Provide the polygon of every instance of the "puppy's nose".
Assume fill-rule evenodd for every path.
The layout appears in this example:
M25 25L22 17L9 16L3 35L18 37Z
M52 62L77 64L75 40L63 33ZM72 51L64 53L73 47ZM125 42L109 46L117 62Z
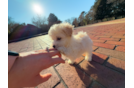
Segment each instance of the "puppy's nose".
M53 45L53 48L55 48L55 45Z

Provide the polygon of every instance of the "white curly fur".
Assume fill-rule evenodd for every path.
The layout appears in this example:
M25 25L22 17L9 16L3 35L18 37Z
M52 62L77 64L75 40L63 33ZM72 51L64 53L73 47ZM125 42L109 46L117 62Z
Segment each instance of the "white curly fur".
M53 41L53 45L55 45L55 48L58 50L69 59L68 63L71 64L73 64L75 59L79 57L84 53L86 54L85 58L87 61L91 61L92 59L92 47L93 43L92 41L87 34L87 33L82 31L78 32L78 34L77 35L73 35L73 28L75 27L68 23L61 23L59 24L54 24L50 29L48 33L50 37L51 37ZM59 38L60 38L60 40L56 39Z

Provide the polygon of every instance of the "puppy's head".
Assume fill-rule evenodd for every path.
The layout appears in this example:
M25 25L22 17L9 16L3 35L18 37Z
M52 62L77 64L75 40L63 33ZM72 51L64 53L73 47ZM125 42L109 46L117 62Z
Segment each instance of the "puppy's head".
M53 41L53 47L57 49L60 47L67 47L69 43L72 36L72 34L74 26L70 25L72 24L66 23L62 23L58 24L54 24L54 25L50 27L48 34L52 39Z

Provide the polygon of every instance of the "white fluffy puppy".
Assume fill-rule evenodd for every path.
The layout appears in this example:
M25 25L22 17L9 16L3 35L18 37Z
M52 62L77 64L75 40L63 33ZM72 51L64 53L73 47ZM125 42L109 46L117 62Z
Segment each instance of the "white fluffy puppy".
M84 53L86 54L85 59L85 60L90 61L92 60L92 47L93 43L92 41L87 34L87 33L82 31L77 34L78 35L73 35L73 28L75 27L68 23L61 23L59 24L55 24L52 26L51 27L49 30L48 35L52 38L53 42L53 47L57 49L59 51L65 56L69 59L68 62L69 64L73 64L75 59L79 57Z

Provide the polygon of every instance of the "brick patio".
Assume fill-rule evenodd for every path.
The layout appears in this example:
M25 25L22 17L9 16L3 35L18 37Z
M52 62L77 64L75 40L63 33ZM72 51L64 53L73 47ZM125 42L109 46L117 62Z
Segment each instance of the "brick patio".
M84 58L84 54L79 58L76 59L76 64L74 65L70 65L67 63L67 59L64 57L62 58L66 60L66 64L58 64L51 67L47 69L42 71L41 74L50 73L52 73L52 76L48 81L41 84L34 88L125 88L125 19L119 19L119 20L97 23L96 24L79 27L74 29L74 34L77 34L77 32L82 30L87 32L93 42L93 61L89 62L87 62ZM45 48L50 46L51 42L52 42L48 35L44 35L42 36L34 37L32 38L17 42L9 43L8 45L8 49L13 51L20 52L24 52L36 50L45 49Z

